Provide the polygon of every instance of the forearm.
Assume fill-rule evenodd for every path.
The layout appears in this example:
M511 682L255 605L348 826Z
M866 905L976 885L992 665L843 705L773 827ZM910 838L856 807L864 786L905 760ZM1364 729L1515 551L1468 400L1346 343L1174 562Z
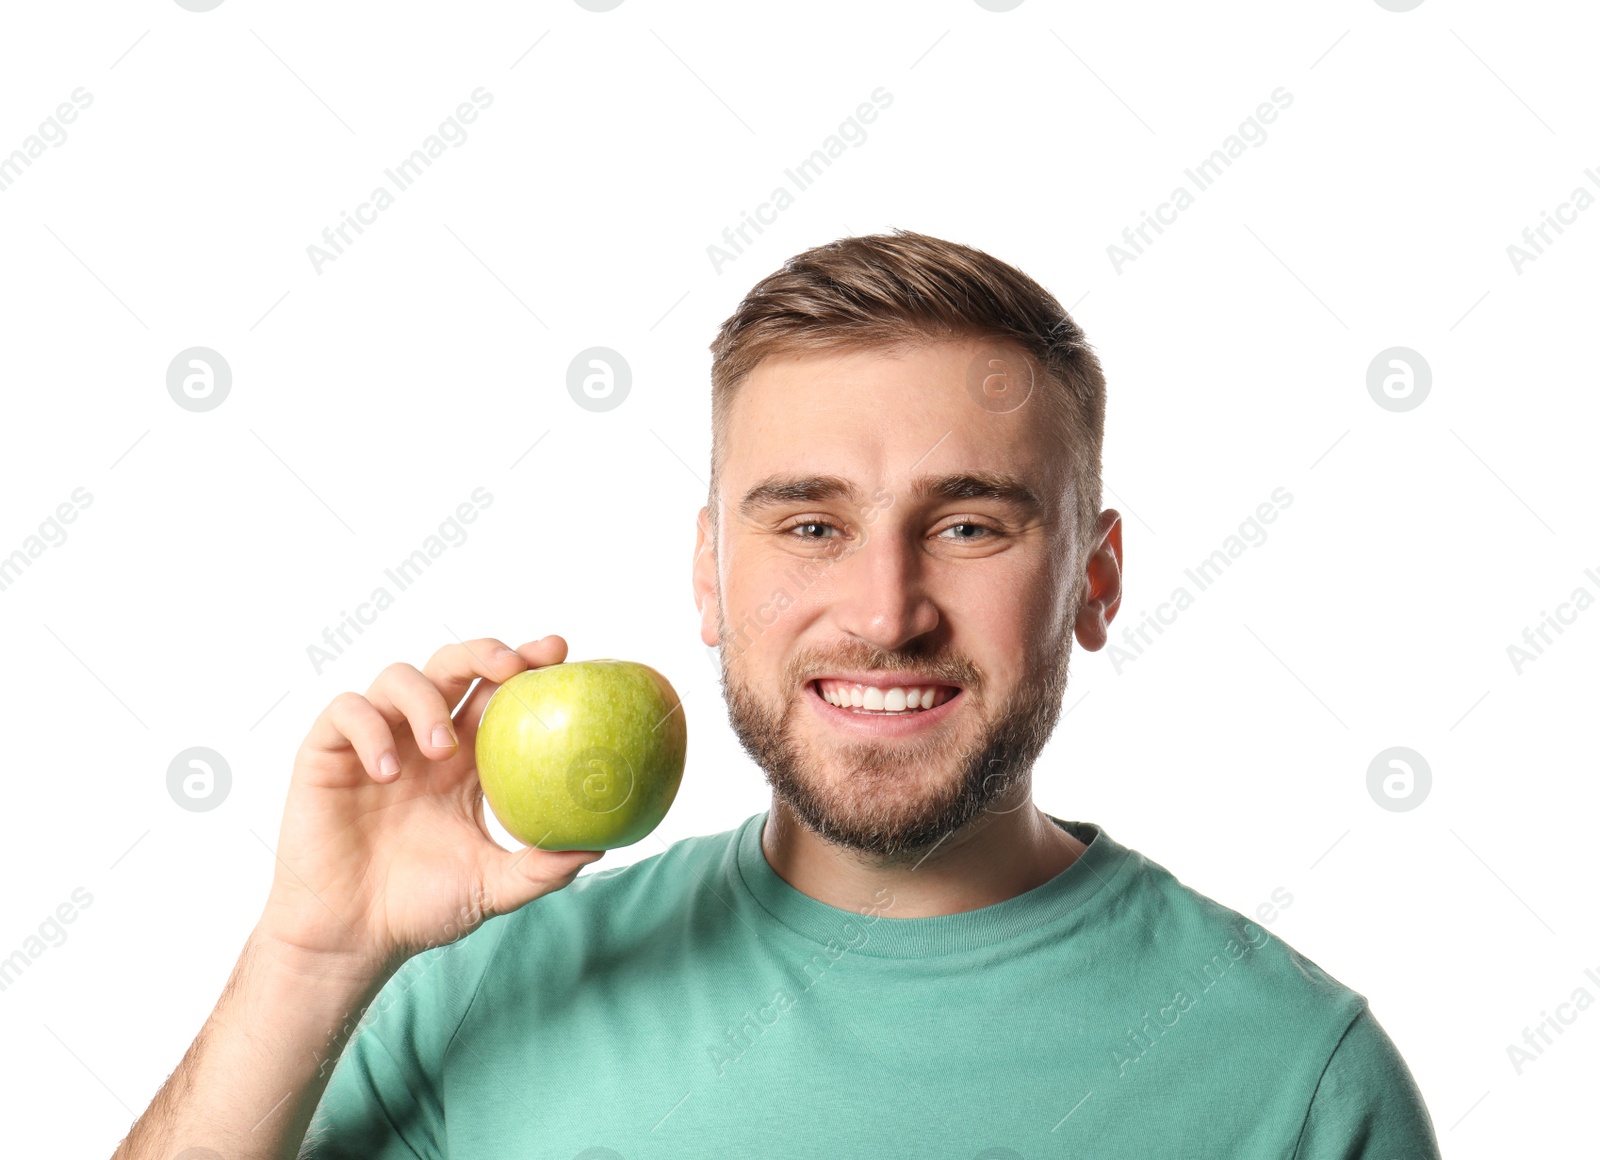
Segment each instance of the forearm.
M177 1067L113 1156L113 1160L166 1160L188 1148L206 1148L234 1160L294 1160L338 1057L361 1015L395 969L300 953L253 932L208 1021Z

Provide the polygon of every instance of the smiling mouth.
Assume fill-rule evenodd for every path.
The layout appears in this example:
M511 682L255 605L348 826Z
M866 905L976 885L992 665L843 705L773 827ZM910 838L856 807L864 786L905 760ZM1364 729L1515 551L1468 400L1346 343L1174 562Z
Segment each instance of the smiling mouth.
M811 681L812 688L820 698L831 705L863 715L878 716L911 716L946 703L962 691L957 687L939 683L886 686L877 686L831 678L822 678Z

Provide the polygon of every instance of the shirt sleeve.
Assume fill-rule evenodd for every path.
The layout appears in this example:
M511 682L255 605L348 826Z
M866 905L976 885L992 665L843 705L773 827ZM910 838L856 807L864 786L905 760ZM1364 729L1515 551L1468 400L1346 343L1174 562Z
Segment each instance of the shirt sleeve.
M441 1160L445 1155L441 1075L447 1052L472 1003L510 916L501 916L454 943L417 954L392 976L368 1007L331 1072L328 1084L312 1117L300 1155L301 1160Z
M427 1080L418 1069L401 1066L369 1026L350 1042L339 1059L310 1124L300 1156L303 1160L430 1160L437 1137L429 1123Z
M1295 1160L1441 1160L1432 1120L1413 1077L1398 1050L1364 1003L1331 1055L1313 1095L1294 1156Z

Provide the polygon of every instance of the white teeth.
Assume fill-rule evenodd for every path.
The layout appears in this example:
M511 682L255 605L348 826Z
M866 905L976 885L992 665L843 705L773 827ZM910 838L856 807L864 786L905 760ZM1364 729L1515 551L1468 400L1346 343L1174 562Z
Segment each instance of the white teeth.
M948 698L939 686L913 687L909 686L879 687L842 683L830 678L817 681L819 695L830 704L840 707L860 709L869 712L900 713L930 709Z

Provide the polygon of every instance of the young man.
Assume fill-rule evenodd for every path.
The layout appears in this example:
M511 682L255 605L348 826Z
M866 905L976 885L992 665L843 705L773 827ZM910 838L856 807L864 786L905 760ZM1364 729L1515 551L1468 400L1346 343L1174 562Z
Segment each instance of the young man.
M166 1158L190 1146L229 1156L337 1158L956 1157L1437 1158L1433 1127L1409 1071L1361 996L1239 914L1200 895L1096 824L1051 818L1031 802L1032 766L1059 718L1072 642L1101 649L1121 597L1121 518L1099 507L1104 381L1097 359L1055 298L1019 271L978 251L913 233L843 239L798 256L753 289L713 342L713 468L692 574L705 644L718 647L731 725L772 784L772 807L725 833L683 840L633 865L574 878L594 853L501 850L488 839L472 758L474 727L496 682L567 655L554 635L512 651L495 639L445 647L421 670L395 664L362 696L343 694L320 715L296 758L270 899L212 1019L118 1155Z

